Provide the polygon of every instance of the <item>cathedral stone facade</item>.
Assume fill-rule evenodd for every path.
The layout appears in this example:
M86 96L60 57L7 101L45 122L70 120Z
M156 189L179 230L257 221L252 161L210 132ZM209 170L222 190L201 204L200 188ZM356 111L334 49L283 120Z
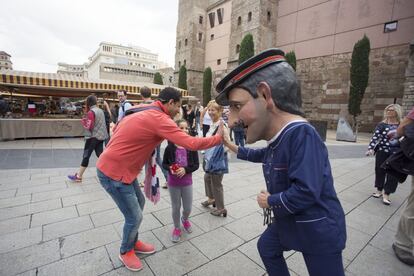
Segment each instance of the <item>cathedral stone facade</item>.
M353 45L366 34L371 43L369 84L361 106L362 113L359 117L361 131L371 131L376 124L381 121L384 107L395 102L403 105L408 110L414 101L412 79L412 66L407 68L410 55L410 43L414 38L414 1L408 0L238 0L180 0L178 14L175 72L178 81L178 70L184 64L187 69L187 83L189 93L202 100L202 81L205 68L210 67L213 72L213 87L212 96L215 96L214 87L223 76L238 65L240 44L244 36L249 33L253 35L256 53L272 47L280 48L286 52L294 50L297 58L297 74L302 86L303 109L308 119L327 121L330 128L336 128L339 114L347 111L350 80L350 62Z

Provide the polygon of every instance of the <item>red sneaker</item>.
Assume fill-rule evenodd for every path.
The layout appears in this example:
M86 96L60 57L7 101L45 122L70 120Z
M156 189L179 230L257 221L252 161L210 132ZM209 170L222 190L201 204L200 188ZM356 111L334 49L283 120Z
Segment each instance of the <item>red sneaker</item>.
M135 245L135 252L143 254L151 254L155 252L155 247L152 245L148 243L145 243L140 240L138 240Z
M130 250L124 254L121 254L120 253L119 258L128 270L134 271L138 271L142 269L143 267L143 266L140 260L136 255L134 250Z

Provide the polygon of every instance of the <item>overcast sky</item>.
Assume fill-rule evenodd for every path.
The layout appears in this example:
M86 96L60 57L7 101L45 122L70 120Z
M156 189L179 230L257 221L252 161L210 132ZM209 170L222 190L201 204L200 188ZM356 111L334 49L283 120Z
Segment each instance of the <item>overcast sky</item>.
M41 72L56 72L58 62L81 64L87 61L98 48L100 42L105 41L125 45L138 45L159 54L159 60L174 66L176 28L178 13L178 0L38 0L34 1L22 0L10 0L1 2L0 31L0 49L12 55L13 69L17 70Z

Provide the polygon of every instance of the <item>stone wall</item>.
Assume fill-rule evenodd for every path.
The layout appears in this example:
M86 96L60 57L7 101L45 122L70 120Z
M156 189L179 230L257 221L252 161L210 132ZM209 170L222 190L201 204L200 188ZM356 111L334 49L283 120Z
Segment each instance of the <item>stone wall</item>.
M404 114L406 114L413 108L414 104L414 40L412 40L410 46L410 54L407 68L405 74L404 93L403 100L403 104Z
M342 110L347 112L350 81L350 65L351 53L320 57L297 61L297 73L301 83L303 104L303 108L308 119L328 121L328 127L335 129L337 124L339 114ZM391 47L376 49L371 49L370 58L370 73L369 82L361 106L362 114L358 117L360 126L359 130L371 132L377 123L382 120L383 110L388 104L397 103L401 104L402 102L404 88L405 72L407 65L407 58L409 54L409 49L408 45L400 45Z
M257 53L271 47L276 44L276 34L277 12L277 5L275 0L232 0L232 6L231 29L231 34L229 46L229 54L228 71L238 66L238 59L239 53L235 51L238 44L239 46L244 36L249 33L253 35L253 39L255 47L255 53ZM251 21L248 21L248 12L252 13ZM241 17L241 24L238 26L238 18ZM268 21L267 13L267 12L271 13Z
M185 63L187 70L187 89L191 95L201 98L202 92L202 81L205 57L205 27L207 23L206 9L212 1L196 0L179 0L179 17L177 25L177 35L175 61L175 85L178 85L178 80L179 64L183 65ZM203 16L203 22L199 24L199 16ZM202 40L199 42L198 35L200 32L202 35ZM187 39L187 45L184 43Z

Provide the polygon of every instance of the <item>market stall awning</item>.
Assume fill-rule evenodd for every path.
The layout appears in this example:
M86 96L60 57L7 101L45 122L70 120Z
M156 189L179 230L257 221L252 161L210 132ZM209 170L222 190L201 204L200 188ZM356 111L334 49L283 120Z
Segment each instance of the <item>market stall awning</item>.
M111 96L116 96L114 91L122 89L128 92L129 98L134 99L140 99L139 89L144 86L150 87L153 97L157 97L160 91L167 86L141 82L129 82L99 79L97 80L70 75L50 73L43 73L9 70L3 70L0 70L0 91L7 91L20 94L62 97L86 97L92 93L99 94L107 93ZM180 91L183 98L189 98L188 91L181 89L175 88Z

